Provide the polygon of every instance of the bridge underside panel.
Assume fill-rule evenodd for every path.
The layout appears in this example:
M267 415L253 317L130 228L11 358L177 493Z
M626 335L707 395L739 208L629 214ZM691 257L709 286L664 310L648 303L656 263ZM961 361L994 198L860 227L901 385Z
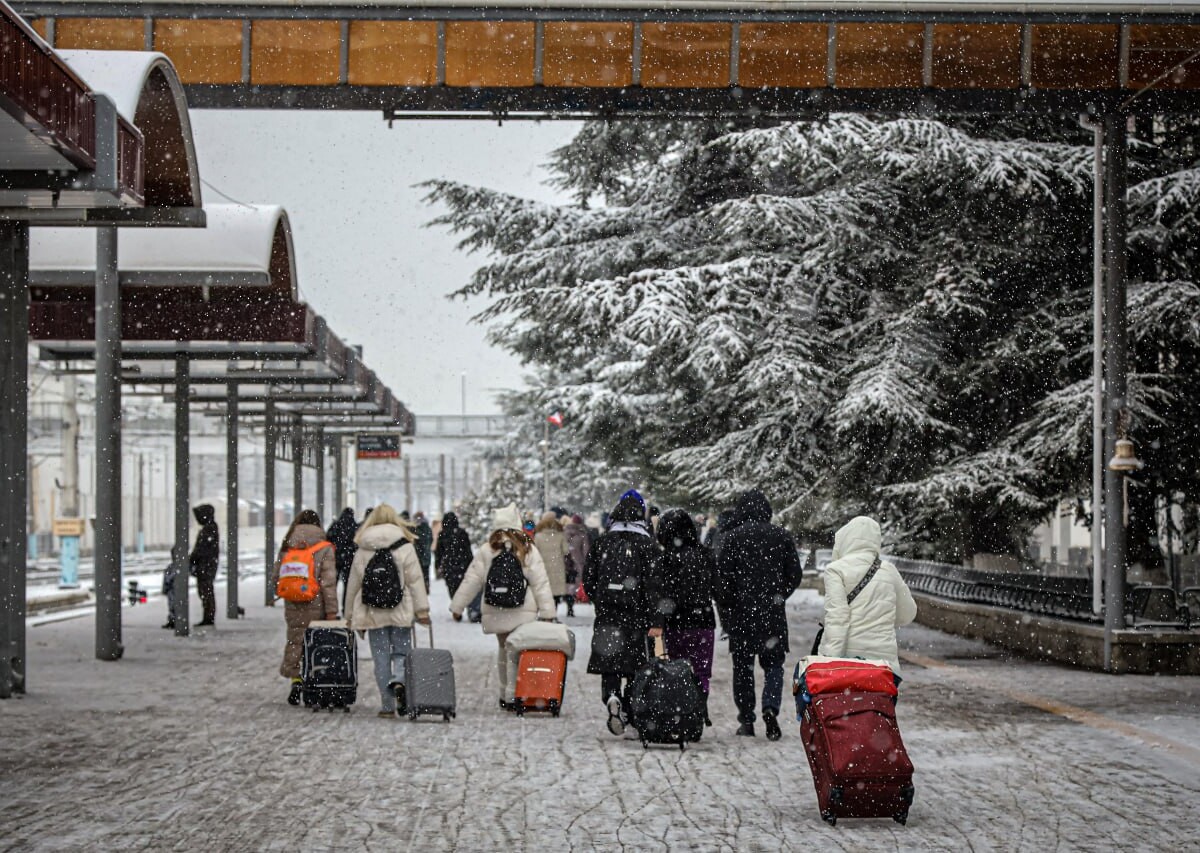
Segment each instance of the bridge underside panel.
M404 9L307 7L113 6L137 17L96 17L96 5L48 3L27 8L39 29L59 47L161 50L174 60L193 106L381 110L399 115L430 112L621 114L748 112L795 114L839 110L1009 111L1125 108L1134 111L1188 111L1200 103L1200 18L1192 16L1130 18L1078 17L1069 22L1037 16L904 15L872 20L859 16L764 19L765 15L693 15L655 21L648 11L597 10L591 18L565 10L512 11L490 16L481 9Z

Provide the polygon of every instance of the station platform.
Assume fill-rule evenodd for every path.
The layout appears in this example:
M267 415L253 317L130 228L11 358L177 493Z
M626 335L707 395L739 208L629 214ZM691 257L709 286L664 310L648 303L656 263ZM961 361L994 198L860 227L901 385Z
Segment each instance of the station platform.
M360 643L360 700L351 713L317 713L285 705L286 683L277 674L284 636L282 608L262 608L262 576L244 581L239 594L248 616L179 638L161 629L163 604L125 608L125 658L116 664L93 660L90 616L30 628L30 694L0 704L0 848L26 850L673 850L1200 850L1200 676L1114 676L1014 658L999 648L916 625L900 631L905 663L898 716L916 770L916 801L906 827L886 820L822 824L786 686L782 741L737 738L726 645L718 642L711 709L714 727L685 752L613 737L605 730L597 677L584 672L591 635L591 608L568 620L581 652L570 668L563 716L512 717L498 708L494 642L475 625L450 621L444 584L436 581L432 596L437 644L455 655L459 706L455 722L380 719L367 643ZM810 644L820 613L820 598L814 590L798 590L788 602L792 635L788 669Z

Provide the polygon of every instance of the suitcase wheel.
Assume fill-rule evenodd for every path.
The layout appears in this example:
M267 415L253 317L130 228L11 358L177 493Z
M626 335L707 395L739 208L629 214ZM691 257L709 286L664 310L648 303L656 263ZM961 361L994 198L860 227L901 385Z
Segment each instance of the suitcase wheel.
M558 700L550 700L548 703L548 709L553 717L558 717L560 713L560 704Z
M515 699L511 707L517 717L524 717L525 707L523 701L520 699Z
M343 706L342 710L343 710L344 713L350 713L350 707L348 706Z
M443 712L443 720L446 722L450 722L452 716L451 712Z
M908 813L904 812L894 816L894 821L902 825L905 825L907 821Z
M837 819L836 815L830 812L822 812L822 819L831 826L836 826Z
M419 713L416 709L410 708L407 713L409 721L415 721L418 719Z

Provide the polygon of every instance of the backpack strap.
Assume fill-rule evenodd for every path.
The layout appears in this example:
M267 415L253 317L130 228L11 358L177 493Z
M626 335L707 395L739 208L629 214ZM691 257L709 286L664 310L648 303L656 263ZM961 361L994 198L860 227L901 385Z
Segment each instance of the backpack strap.
M869 570L860 581L847 596L847 604L852 603L864 590L869 584L881 567L881 561L879 556L876 556Z

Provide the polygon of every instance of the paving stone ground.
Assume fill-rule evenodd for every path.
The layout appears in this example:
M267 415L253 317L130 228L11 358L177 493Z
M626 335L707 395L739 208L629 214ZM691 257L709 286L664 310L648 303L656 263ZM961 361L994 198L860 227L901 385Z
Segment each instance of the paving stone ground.
M907 827L885 820L822 824L795 722L785 721L783 741L735 738L728 655L718 643L712 714L715 725L692 749L643 749L636 740L615 739L604 730L598 678L584 673L592 623L588 607L569 621L582 653L570 670L563 716L514 718L497 708L494 642L475 625L451 623L441 582L434 589L436 642L455 654L460 707L457 720L379 720L368 648L360 642L360 700L351 714L317 714L285 705L286 684L276 675L283 637L282 611L261 607L261 578L241 588L248 618L178 639L161 629L161 603L125 610L125 660L107 664L92 659L92 619L82 618L30 628L30 695L0 703L0 850L639 850L1003 850L1200 850L1200 677L1110 677L1011 658L992 647L917 627L902 631L902 646L951 667L906 666L898 717L917 771L917 799ZM1136 730L1088 726L1011 699L991 683L1086 709ZM811 641L821 602L814 592L801 590L789 602L794 660Z

